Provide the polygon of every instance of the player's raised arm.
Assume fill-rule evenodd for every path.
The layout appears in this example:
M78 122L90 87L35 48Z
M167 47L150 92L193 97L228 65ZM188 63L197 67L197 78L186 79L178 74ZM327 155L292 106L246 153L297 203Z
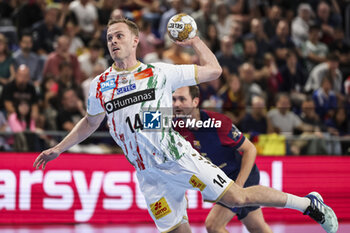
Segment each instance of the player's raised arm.
M200 83L209 81L217 79L221 74L222 73L222 69L217 59L210 49L207 46L198 36L195 36L195 37L182 42L178 41L174 42L176 43L183 46L190 46L194 49L200 60L200 64L198 67L198 82Z
M60 143L53 147L49 149L42 152L36 159L33 165L37 170L42 164L42 168L45 169L46 163L56 158L63 152L67 150L74 145L80 143L88 137L98 128L100 124L103 120L106 114L101 114L93 116L87 115L80 120L71 131Z

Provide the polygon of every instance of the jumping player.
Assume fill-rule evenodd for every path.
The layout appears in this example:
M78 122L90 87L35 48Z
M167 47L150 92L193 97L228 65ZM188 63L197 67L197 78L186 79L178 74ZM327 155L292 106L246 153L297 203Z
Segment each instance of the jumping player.
M254 186L243 188L236 184L220 169L208 161L202 159L198 152L182 137L170 127L158 131L152 130L144 130L142 119L143 110L166 108L172 109L172 91L183 86L189 86L216 79L221 75L222 70L215 56L198 36L184 42L175 42L180 45L192 47L200 59L200 65L173 65L162 63L156 63L151 65L143 64L136 59L136 51L139 40L139 31L136 24L126 19L110 20L107 28L107 41L109 52L114 61L113 65L91 82L88 101L87 114L59 144L41 153L33 163L36 168L41 167L45 168L46 164L74 145L81 142L94 132L107 114L111 136L123 150L126 157L136 169L140 188L146 199L148 210L158 229L162 232L191 232L186 211L187 202L184 196L187 189L193 189L200 190L204 199L215 202L219 201L227 206L234 207L262 205L297 209L309 215L321 224L327 232L336 232L338 224L337 219L332 209L324 204L320 195L310 195L306 198L299 197L288 194L263 186ZM153 118L159 115L161 111L155 111Z
M255 146L239 131L229 118L222 114L210 111L200 110L198 106L200 93L198 86L191 86L187 87L182 87L176 90L173 94L173 108L175 115L181 117L173 119L179 121L194 120L204 122L208 121L214 123L208 127L189 128L181 127L177 123L175 128L201 155L222 169L235 183L241 187L247 187L259 184L260 177L258 168L255 164L256 152ZM272 233L271 229L265 221L260 207L256 206L237 208L230 208L219 202L211 210L206 220L206 226L209 233L214 232L227 232L226 226L232 218L236 215L241 222L245 225L249 232ZM216 128L214 122L220 121L220 127Z

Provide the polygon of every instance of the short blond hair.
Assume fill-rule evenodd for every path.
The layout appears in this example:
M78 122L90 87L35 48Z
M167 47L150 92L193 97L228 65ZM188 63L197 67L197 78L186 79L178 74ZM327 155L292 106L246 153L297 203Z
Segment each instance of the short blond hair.
M112 25L118 23L125 23L133 34L137 36L139 36L139 29L137 25L132 21L126 18L122 18L118 19L110 19L107 25L107 29Z

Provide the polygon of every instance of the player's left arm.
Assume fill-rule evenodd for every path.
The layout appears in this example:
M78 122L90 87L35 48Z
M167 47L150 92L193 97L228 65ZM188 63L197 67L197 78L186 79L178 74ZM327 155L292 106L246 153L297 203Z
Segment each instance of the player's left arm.
M197 36L193 38L182 42L177 41L176 43L182 46L191 46L195 51L198 56L200 61L200 65L197 66L197 76L196 78L198 83L200 83L210 81L219 78L222 72L222 69L217 59L210 49L207 46L198 36Z
M255 163L256 155L257 155L257 151L255 147L252 143L248 138L245 138L244 142L242 144L238 149L238 150L243 152L241 166L240 171L235 182L237 184L242 187L243 187Z

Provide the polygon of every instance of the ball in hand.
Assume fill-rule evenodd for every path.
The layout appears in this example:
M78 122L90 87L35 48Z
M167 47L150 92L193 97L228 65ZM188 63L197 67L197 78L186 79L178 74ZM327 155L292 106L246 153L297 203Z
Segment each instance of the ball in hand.
M174 16L168 21L167 28L168 34L171 39L175 41L184 41L188 39L190 39L196 36L197 32L197 26L195 20L190 16L184 13L181 13Z

